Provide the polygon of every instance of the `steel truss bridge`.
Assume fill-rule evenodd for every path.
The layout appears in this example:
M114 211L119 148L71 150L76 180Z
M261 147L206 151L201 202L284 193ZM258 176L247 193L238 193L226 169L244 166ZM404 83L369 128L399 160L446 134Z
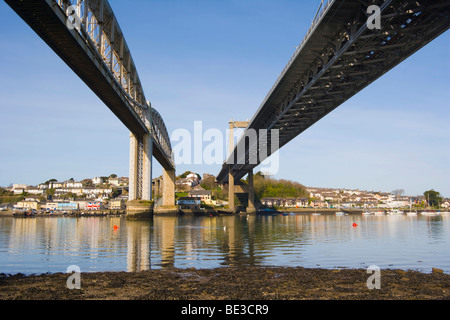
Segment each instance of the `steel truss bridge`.
M271 89L223 166L216 180L233 185L230 196L235 195L234 183L249 173L249 181L253 181L253 169L268 157L360 91L447 30L450 25L450 0L328 0L323 2L311 26L303 40ZM130 200L152 200L152 154L163 167L163 204L169 206L174 205L174 191L175 169L169 136L162 118L146 99L132 56L113 11L107 0L4 0L8 5L31 27L113 112L131 132L130 145ZM370 5L378 5L381 16L381 29L373 29L368 22L372 17L367 10ZM258 139L252 143L246 143L250 131L258 133ZM276 144L272 144L272 135L280 137Z
M250 172L269 156L292 140L360 91L447 30L450 24L450 0L376 0L372 1L356 0L329 0L322 3L310 29L259 108L220 171L217 180L222 183L238 181ZM369 20L376 17L367 12L370 5L378 5L381 15L381 29L372 29ZM247 142L251 128L258 133L261 128L267 130L267 137L258 137L257 142ZM272 146L271 133L279 134L279 145Z
M152 156L153 154L169 177L168 181L174 178L175 167L172 155L172 149L168 131L160 114L146 99L139 76L127 43L112 9L107 0L4 0L50 47L89 87L121 121L131 131L130 166L130 200L152 200L151 186ZM174 192L168 192L166 203L174 205Z

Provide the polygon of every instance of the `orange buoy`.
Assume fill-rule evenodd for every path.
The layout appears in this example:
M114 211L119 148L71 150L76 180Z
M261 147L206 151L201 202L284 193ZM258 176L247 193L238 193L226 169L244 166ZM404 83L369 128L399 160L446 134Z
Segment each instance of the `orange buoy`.
M115 231L116 231L120 228L116 225L115 224L113 228L114 230Z

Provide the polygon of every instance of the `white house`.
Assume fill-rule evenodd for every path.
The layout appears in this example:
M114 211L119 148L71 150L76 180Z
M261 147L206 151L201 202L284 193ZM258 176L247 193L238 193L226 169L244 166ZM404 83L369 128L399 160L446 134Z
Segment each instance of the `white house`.
M26 192L30 194L37 195L42 195L44 194L44 190L43 189L35 188L28 188L30 189L26 189Z
M67 188L83 188L83 184L80 182L71 181L67 181L64 183L64 187Z
M109 184L113 185L114 186L119 186L121 182L119 178L109 178L108 180Z
M103 183L104 182L103 178L99 177L96 177L92 179L93 184L95 185L99 185Z
M50 182L49 184L49 188L52 189L61 188L63 187L63 183L57 182Z

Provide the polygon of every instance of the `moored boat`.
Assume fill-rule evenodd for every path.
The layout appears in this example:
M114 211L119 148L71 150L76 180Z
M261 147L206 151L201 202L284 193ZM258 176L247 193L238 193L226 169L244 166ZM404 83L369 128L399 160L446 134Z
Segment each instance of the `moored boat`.
M387 213L390 215L403 215L404 213L403 211L399 210L392 210Z
M262 208L264 209L260 209L255 213L258 215L271 215L276 216L274 215L279 215L282 213L274 209L268 208Z

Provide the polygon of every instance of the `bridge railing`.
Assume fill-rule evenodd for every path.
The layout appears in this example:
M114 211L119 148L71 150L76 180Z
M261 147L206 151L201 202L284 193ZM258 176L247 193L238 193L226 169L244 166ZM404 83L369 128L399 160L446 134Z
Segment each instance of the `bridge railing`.
M116 19L111 9L105 0L54 0L59 6L67 17L67 24L69 28L76 29L78 32L101 57L105 69L120 87L123 95L142 119L141 108L146 108L147 106L144 93L133 61L129 50Z
M284 68L281 73L278 77L275 83L270 90L264 101L262 105L266 103L272 93L278 85L293 62L306 43L325 14L328 10L331 5L336 1L334 0L322 0L316 15L312 22L312 23L305 36L297 48L287 64Z
M103 0L53 0L61 9L67 18L67 24L68 28L76 29L81 36L89 45L94 50L98 53L101 58L103 68L115 82L121 90L121 94L130 104L140 118L145 123L144 109L150 108L152 115L152 122L149 129L150 133L170 159L172 154L172 150L166 126L160 114L147 103L131 54L112 10L109 6L108 2Z

